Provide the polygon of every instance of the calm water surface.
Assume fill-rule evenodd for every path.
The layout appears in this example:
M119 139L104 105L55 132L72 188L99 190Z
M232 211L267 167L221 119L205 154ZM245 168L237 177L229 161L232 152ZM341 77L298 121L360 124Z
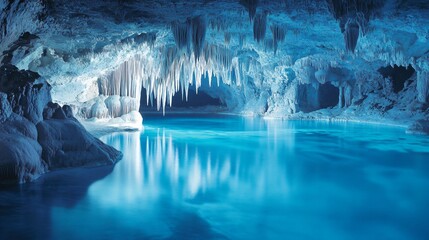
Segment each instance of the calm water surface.
M363 124L269 120L219 115L190 116L186 115L167 115L167 117L151 116L144 119L145 129L141 132L116 133L103 137L103 141L122 151L125 157L113 168L78 169L54 172L33 183L3 189L0 193L0 238L11 239L23 238L40 239L427 239L429 235L429 138L425 136L405 135L404 129Z

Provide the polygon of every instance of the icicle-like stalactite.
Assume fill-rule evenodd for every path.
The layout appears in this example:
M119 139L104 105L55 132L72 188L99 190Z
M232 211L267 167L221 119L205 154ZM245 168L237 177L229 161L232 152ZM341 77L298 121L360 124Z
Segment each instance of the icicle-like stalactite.
M386 2L385 0L358 0L354 1L334 0L327 0L329 10L333 16L339 23L341 31L344 35L347 50L353 52L355 48L359 34L363 36L368 32L369 21L372 15L382 8Z
M181 92L183 98L187 100L190 84L198 93L198 89L202 84L202 76L206 76L211 86L212 84L212 76L216 77L218 87L221 81L228 85L241 85L248 74L250 70L249 61L240 62L233 52L223 45L205 44L200 57L195 59L194 52L182 51L174 45L165 46L158 49L150 54L140 54L124 63L116 70L112 73L104 77L99 79L98 83L100 96L92 104L85 116L88 118L93 117L116 117L139 109L140 97L140 91L143 86L146 90L147 94L146 103L152 102L156 102L157 109L165 111L167 105L171 106L173 97L176 93Z
M218 18L214 19L210 19L209 22L209 27L213 30L217 32L224 31L228 28L226 27L230 24L224 19Z
M114 71L109 75L98 78L98 84L99 96L91 107L82 114L88 118L96 117L99 118L114 118L122 116L132 112L133 111L138 111L139 107L142 82L141 81L143 74L140 63L137 59L131 59L122 64Z
M247 10L248 11L250 20L253 20L256 14L256 11L259 0L240 0L239 3L244 6Z
M174 22L171 27L174 39L176 44L179 49L185 48L189 49L190 37L189 30L188 32L188 27L186 23Z
M344 37L347 51L354 53L359 37L359 25L353 20L349 20L346 24L345 26Z
M185 23L176 22L172 23L172 27L171 28L176 45L180 49L186 48L189 54L191 46L195 58L199 58L203 49L204 45L207 28L206 18L203 16L195 16L197 17L188 18Z
M356 15L356 23L358 24L360 32L360 36L365 36L368 32L368 28L369 22L368 20L362 12L358 12Z
M282 26L278 25L272 25L270 28L273 35L273 41L274 53L276 54L278 47L278 43L283 42L285 38L285 30Z
M201 16L197 16L188 20L190 26L187 28L191 28L190 33L191 31L191 37L193 48L194 55L197 60L199 58L203 48L205 39L207 25L206 27L206 21L205 17Z
M228 45L230 44L231 38L231 33L227 32L225 32L224 35L224 41L225 45L229 46Z
M258 43L260 42L265 38L267 21L267 14L265 13L260 14L256 15L255 20L254 18L253 29L254 38Z
M338 0L326 0L328 4L328 8L336 20L340 20L342 19L347 21L347 18L351 17L355 17L355 15L359 13L363 15L364 18L368 21L372 15L384 5L386 1L384 0L356 0L352 1Z
M244 33L240 33L239 36L239 46L241 49L244 45L246 40L246 35Z

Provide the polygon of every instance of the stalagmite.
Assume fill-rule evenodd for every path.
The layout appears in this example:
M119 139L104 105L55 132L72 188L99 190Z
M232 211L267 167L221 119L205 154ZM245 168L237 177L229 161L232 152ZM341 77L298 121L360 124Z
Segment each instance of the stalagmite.
M351 88L350 84L347 84L344 88L344 106L346 107L351 106L352 102L352 86Z
M429 101L429 72L425 71L421 71L417 72L417 86L418 96L418 100L423 103L428 103Z
M344 98L343 94L344 92L344 88L340 86L339 89L339 95L338 106L339 108L343 108L344 104L344 100L343 102Z

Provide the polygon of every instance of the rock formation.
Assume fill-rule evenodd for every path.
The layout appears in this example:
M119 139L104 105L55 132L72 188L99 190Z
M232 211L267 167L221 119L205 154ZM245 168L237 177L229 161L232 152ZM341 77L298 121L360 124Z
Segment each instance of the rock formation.
M34 180L42 174L50 170L62 168L75 167L109 165L113 164L121 158L122 154L113 148L106 145L96 138L89 134L73 115L71 107L67 105L61 106L51 102L50 85L35 72L19 70L13 65L0 66L0 183L22 183Z

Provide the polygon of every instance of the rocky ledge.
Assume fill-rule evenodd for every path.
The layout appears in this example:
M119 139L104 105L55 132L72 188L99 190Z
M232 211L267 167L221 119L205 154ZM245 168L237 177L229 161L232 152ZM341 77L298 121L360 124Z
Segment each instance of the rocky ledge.
M2 65L0 69L0 184L9 183L22 183L31 181L50 170L73 167L82 167L108 165L112 165L122 158L122 153L105 144L90 134L85 129L73 115L72 109L67 105L62 106L51 102L50 85L38 74L32 71L18 70L14 65Z

